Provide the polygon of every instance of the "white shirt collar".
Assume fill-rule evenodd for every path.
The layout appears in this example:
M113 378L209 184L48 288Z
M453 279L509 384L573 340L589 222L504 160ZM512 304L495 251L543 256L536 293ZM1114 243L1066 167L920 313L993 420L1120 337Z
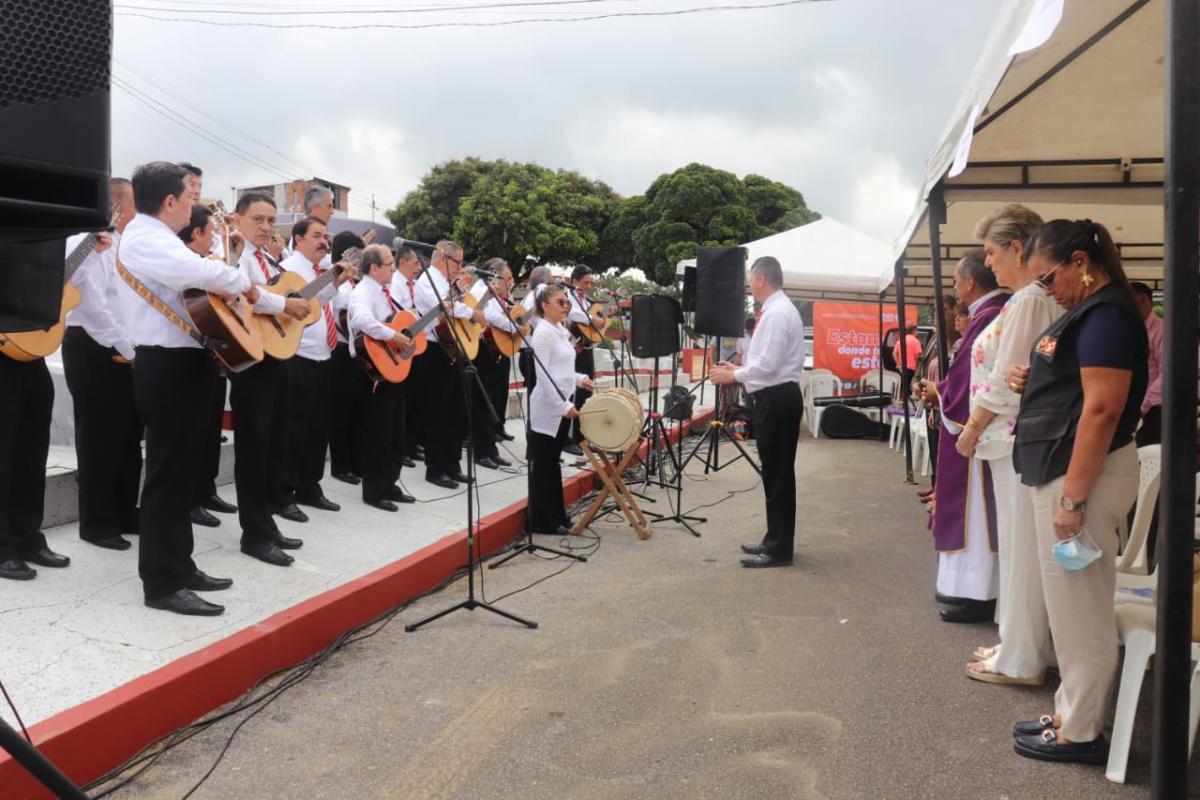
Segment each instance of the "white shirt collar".
M998 288L986 294L970 304L968 308L970 317L974 317L980 306L987 300L992 297L1002 293L1001 289Z

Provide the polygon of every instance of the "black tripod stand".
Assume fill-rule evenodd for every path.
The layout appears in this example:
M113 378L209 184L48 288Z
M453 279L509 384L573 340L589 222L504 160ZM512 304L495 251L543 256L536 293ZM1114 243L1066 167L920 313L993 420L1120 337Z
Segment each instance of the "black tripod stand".
M87 795L18 733L4 721L0 719L0 749L6 751L56 797L68 800L87 800Z
M489 412L493 426L499 421L478 377L476 369L466 356L466 350L454 326L452 316L431 273L435 267L431 264L425 273L441 310L441 315L446 321L446 327L457 345L460 388L464 394L465 413L467 425L467 483L466 487L468 519L467 524L467 544L468 596L464 601L405 626L405 632L413 632L427 624L459 610L471 611L480 608L533 629L538 627L537 623L501 609L475 597L473 577L477 562L476 536L478 529L477 511L474 501L476 478L474 459L474 433L471 417L471 391L477 387L483 396L485 409ZM425 245L435 251L435 246Z
M704 458L704 474L716 472L744 458L761 478L762 471L740 441L731 435L720 413L724 389L717 387L717 409L705 432L692 451L683 462L684 467L703 449L707 448ZM737 449L739 454L722 463L720 459L720 444L723 437Z

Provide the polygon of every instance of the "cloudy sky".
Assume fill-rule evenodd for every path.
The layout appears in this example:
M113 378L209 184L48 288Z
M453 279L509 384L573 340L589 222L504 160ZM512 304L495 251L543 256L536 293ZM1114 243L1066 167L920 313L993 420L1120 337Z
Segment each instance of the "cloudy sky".
M203 25L182 20L334 25L493 22L533 16L562 18L613 11L661 11L701 6L718 0L596 0L503 10L445 10L470 0L366 0L362 3L270 0L116 0L113 174L128 174L136 164L152 159L191 160L205 169L206 195L231 199L230 187L317 175L352 187L352 216L369 217L372 191L381 207L395 204L436 163L469 155L532 161L602 179L623 194L639 194L660 174L696 160L743 175L753 171L802 190L810 206L890 243L913 205L922 163L942 131L998 10L1001 0L829 0L764 10L491 27L384 30L281 29ZM283 7L341 12L308 16L203 14L197 10L278 11ZM755 5L764 0L723 0L728 4ZM167 17L167 22L130 16L136 13ZM421 7L424 13L379 13Z

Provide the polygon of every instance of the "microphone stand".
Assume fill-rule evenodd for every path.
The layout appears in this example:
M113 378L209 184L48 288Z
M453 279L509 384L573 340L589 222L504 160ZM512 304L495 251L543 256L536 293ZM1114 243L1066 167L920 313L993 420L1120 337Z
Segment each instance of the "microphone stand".
M476 599L474 587L474 573L477 562L476 538L478 526L474 501L476 482L474 459L474 435L471 417L471 387L477 384L483 396L485 407L495 423L498 419L489 399L483 389L474 366L466 356L466 351L454 326L452 307L448 309L430 271L435 268L432 264L424 272L437 301L441 316L446 322L447 330L455 342L459 353L460 388L463 392L467 430L467 503L468 595L465 600L405 626L405 632L414 632L427 624L459 610L482 609L536 630L538 623L501 609L482 600Z
M87 795L51 762L3 720L0 720L0 748L6 751L38 781L56 797L68 800L87 800Z

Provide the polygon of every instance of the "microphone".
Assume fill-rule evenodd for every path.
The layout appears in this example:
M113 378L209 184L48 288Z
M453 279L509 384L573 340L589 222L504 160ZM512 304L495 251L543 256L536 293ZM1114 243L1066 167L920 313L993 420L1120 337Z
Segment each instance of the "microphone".
M530 254L526 255L524 260L527 262L536 264L539 259L535 256Z
M471 265L465 268L470 272L480 277L491 278L496 278L500 277L498 273L494 271Z
M436 245L407 239L403 237L396 237L393 241L394 248L404 246L415 249L433 252L437 249Z

